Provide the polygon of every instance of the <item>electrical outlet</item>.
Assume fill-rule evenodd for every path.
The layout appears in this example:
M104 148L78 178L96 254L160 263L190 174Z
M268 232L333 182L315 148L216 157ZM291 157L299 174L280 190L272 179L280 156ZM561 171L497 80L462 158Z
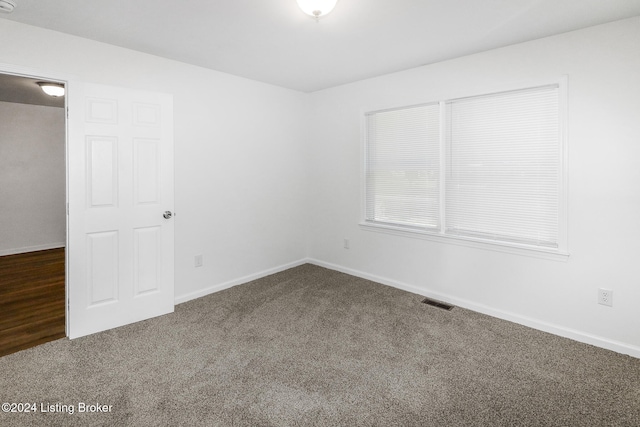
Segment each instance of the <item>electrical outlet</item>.
M349 239L346 239L345 237L343 245L345 249L349 249L350 245Z
M600 288L598 291L598 303L602 305L611 306L612 306L613 300L613 291L609 289Z
M194 258L194 266L197 267L202 267L203 265L203 255L196 255Z

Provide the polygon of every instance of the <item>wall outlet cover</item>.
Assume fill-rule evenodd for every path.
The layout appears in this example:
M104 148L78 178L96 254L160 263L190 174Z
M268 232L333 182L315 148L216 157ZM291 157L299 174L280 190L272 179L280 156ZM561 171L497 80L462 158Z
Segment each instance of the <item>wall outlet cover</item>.
M598 303L602 305L608 306L612 306L613 300L613 291L609 289L602 288L598 288Z

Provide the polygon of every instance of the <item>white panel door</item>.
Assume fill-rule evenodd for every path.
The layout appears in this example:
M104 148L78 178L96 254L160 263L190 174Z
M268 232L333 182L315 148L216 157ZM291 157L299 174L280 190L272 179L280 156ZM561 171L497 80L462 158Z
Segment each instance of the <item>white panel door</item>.
M69 228L68 337L75 338L172 312L174 308L174 220L164 213L173 211L173 127L172 96L91 84L76 83L70 85L68 93L69 119L68 165L69 177Z

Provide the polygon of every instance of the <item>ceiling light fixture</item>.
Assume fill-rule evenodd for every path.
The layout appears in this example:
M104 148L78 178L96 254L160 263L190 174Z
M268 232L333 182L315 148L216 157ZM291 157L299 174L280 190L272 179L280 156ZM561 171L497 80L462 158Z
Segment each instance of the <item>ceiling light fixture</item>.
M65 92L65 88L63 84L47 82L39 82L37 83L44 92L48 95L54 97L59 97L64 96Z
M16 2L13 0L0 0L0 12L9 13L13 11L16 6Z
M297 0L298 5L302 11L316 19L316 21L321 17L325 16L333 10L336 5L337 0Z

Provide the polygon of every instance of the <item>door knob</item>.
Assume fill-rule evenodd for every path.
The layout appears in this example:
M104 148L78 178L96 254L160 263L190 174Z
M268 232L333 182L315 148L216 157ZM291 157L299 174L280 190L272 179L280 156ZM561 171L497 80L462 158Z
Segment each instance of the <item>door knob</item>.
M166 219L170 219L172 216L172 212L170 211L166 211L163 213L163 217Z

